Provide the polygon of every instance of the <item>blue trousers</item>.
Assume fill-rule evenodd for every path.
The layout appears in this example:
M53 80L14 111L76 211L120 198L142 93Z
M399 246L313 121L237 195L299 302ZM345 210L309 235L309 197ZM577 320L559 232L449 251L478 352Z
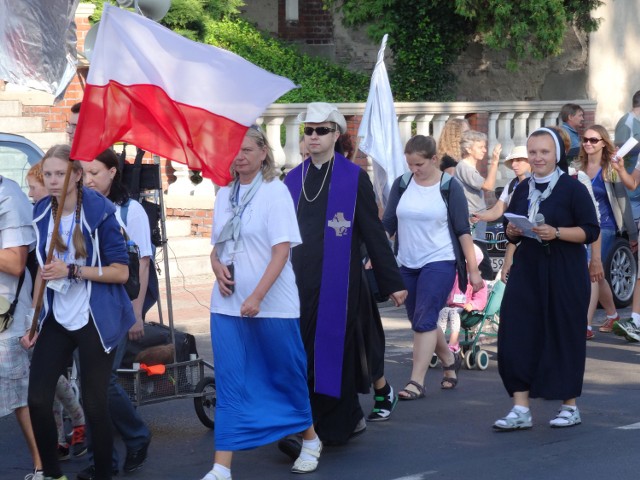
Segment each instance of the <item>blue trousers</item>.
M127 335L125 335L119 344L115 352L111 375L107 393L109 410L113 425L120 435L128 451L135 451L140 449L149 441L151 434L148 428L133 405L128 395L120 385L117 380L117 370L121 363L126 350L127 340ZM119 456L116 448L114 446L112 457L112 465L114 470L119 469ZM94 457L91 442L88 442L88 450L90 461Z

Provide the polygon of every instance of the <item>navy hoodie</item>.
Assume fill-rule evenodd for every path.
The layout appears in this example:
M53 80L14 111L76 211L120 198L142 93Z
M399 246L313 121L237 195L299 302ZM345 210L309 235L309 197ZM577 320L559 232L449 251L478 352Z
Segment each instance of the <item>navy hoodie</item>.
M83 186L81 222L87 250L87 266L107 266L113 263L128 264L128 256L125 242L115 215L115 205L99 193ZM89 295L90 314L96 326L104 349L107 353L114 349L135 322L135 318L131 302L122 284L92 282L87 280L87 291ZM51 197L47 196L36 203L33 214L37 240L36 253L40 266L44 265L47 254L45 250L49 224L52 220L51 211ZM39 329L47 316L53 301L54 292L47 288L39 320Z

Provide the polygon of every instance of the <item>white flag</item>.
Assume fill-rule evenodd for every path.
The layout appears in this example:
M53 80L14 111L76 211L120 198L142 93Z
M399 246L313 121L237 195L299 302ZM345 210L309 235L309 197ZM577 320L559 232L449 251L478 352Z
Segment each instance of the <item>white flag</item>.
M358 135L361 139L359 147L361 151L367 154L372 160L374 179L373 183L376 193L384 208L387 202L390 188L396 178L407 171L403 147L400 137L392 93L384 61L384 53L388 36L385 33L378 55L376 65L373 71L369 93L363 117L359 128Z

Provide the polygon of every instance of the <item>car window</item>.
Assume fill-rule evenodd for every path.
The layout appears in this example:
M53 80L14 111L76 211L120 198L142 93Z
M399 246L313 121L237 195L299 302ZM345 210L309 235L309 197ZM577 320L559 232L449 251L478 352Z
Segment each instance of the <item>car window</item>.
M39 161L43 156L42 152L38 149L33 144L21 141L19 137L14 139L4 139L0 136L0 174L5 177L16 181L22 188L28 194L28 186L25 177L31 166Z

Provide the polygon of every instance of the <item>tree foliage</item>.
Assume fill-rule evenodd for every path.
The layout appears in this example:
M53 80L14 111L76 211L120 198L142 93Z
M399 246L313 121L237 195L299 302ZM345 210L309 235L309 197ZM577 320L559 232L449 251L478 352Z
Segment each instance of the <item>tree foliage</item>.
M511 67L528 58L539 59L560 53L565 32L569 24L573 23L579 29L588 32L596 29L599 22L591 17L591 11L603 3L599 0L339 0L325 0L326 7L342 9L345 23L352 26L366 25L369 36L378 42L384 33L389 33L389 44L394 56L394 66L390 75L397 100L445 100L451 97L455 78L449 69L475 34L480 33L488 46L495 49L505 49L509 53Z
M456 0L456 13L476 22L478 32L483 33L486 44L495 49L507 49L514 61L530 58L541 59L548 56L557 55L561 52L563 39L568 25L573 23L578 29L588 32L596 30L599 21L591 17L591 11L603 3L599 0L523 0L506 2L502 0Z
M217 46L235 53L266 70L290 79L300 87L289 92L277 101L281 103L302 103L316 101L345 102L363 102L367 97L369 81L369 75L352 72L323 58L313 57L299 53L295 47L260 32L252 25L238 17L240 7L245 3L241 0L173 0L170 10L160 23L174 31L192 40ZM95 22L100 20L103 8L103 0L90 0L98 7L91 19Z

